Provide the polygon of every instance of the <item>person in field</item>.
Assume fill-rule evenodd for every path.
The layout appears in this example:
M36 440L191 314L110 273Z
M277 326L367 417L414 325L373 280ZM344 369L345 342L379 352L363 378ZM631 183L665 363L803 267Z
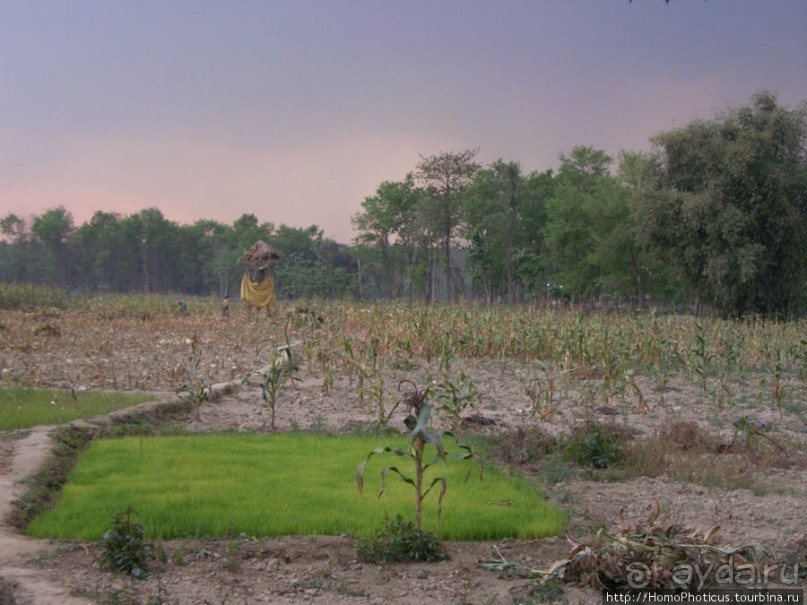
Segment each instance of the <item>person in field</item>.
M272 262L280 258L276 250L259 239L245 254L245 268L241 286L241 299L248 302L250 311L253 308L267 310L267 316L271 315L271 307L275 300L274 285L271 273Z

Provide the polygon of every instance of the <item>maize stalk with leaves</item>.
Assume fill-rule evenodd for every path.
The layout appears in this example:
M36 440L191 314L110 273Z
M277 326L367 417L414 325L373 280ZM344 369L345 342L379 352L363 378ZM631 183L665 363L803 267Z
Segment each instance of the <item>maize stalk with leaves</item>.
M393 472L413 488L415 497L415 525L418 531L422 529L422 504L424 499L434 488L438 486L438 526L442 510L442 501L447 489L447 480L443 477L435 477L428 481L426 474L428 470L449 457L462 460L474 460L480 464L480 482L482 478L482 462L469 445L461 443L450 430L440 434L430 431L429 425L434 408L427 400L431 393L430 387L420 390L413 384L413 389L406 394L405 400L409 407L409 413L404 422L409 432L409 443L406 450L385 446L374 449L357 468L357 481L359 492L363 493L365 468L370 459L376 454L391 453L402 459L408 459L411 463L411 471L408 472L397 466L384 467L381 472L381 485L378 495L379 499L384 494L386 477L389 472ZM441 441L444 436L450 436L462 451L458 452L448 452ZM427 459L433 449L435 457Z

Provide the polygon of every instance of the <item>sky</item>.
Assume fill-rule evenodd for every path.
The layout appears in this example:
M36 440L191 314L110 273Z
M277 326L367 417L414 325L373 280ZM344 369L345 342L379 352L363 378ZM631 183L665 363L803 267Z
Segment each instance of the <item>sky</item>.
M348 244L355 235L350 221L381 182L403 180L423 157L479 147L479 162L518 161L524 173L558 168L559 156L582 144L616 155L622 150L645 151L653 136L749 103L756 90L772 90L781 104L793 109L807 99L807 0L575 0L0 0L0 218L12 213L27 220L61 204L79 227L98 210L126 216L154 206L179 225L209 218L229 225L243 214L253 213L259 221L305 228L316 224L328 238Z

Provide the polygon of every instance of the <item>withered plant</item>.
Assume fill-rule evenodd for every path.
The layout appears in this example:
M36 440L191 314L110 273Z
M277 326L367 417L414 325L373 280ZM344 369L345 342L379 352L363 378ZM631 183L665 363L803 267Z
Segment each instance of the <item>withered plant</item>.
M543 583L553 582L574 583L600 589L676 589L699 590L716 586L720 567L733 563L735 567L770 560L770 555L760 544L752 543L733 546L715 544L721 527L715 526L705 531L687 529L679 524L661 518L661 510L658 505L646 521L625 528L617 533L610 533L600 528L592 542L585 542L566 535L571 548L566 558L554 562L546 569L535 569L507 561L494 546L494 553L497 559L483 562L481 567L514 576L538 579Z

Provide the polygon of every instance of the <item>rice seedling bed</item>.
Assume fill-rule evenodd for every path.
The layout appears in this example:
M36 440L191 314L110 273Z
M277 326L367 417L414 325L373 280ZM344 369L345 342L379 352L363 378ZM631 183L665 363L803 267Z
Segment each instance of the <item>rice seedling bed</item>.
M139 513L147 534L167 540L179 537L313 535L373 535L387 515L411 517L414 506L414 491L391 473L387 478L384 497L376 498L382 467L395 464L406 472L405 462L396 456L375 455L366 470L364 495L359 494L355 479L357 466L373 448L389 443L390 438L318 435L295 433L268 435L197 435L166 437L133 437L95 441L76 463L57 507L35 519L26 532L31 536L64 539L97 540L109 526L111 517L130 506ZM489 470L481 483L478 479L479 469L454 459L433 468L449 481L439 528L437 521L437 489L424 500L424 529L437 532L440 538L451 540L475 540L542 537L557 534L566 524L566 514L548 505L536 488L523 479L517 479ZM406 449L406 441L399 438L395 445Z
M30 428L35 426L65 423L73 420L105 414L154 399L154 395L142 393L104 392L82 392L77 394L73 391L66 389L0 388L0 431L10 431Z

